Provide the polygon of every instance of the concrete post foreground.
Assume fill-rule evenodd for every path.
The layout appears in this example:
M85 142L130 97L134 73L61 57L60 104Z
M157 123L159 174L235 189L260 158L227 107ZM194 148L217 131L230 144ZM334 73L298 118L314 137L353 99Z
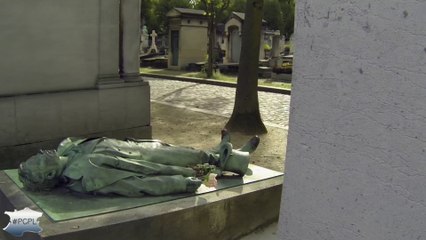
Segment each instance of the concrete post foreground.
M426 238L426 173L426 101L426 28L425 1L419 0L398 1L394 0L359 1L311 0L298 0L297 5L295 36L296 49L285 173L285 179L280 220L280 239L293 240L406 240Z

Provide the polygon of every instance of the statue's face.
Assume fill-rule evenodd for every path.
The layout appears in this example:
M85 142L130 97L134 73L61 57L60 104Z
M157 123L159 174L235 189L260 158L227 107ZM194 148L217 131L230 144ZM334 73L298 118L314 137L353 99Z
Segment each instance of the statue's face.
M42 152L29 158L29 159L24 162L20 164L18 171L20 180L23 184L26 189L34 191L38 191L49 190L53 188L57 185L59 181L59 177L61 173L61 166L59 163L59 159L54 151L43 151Z

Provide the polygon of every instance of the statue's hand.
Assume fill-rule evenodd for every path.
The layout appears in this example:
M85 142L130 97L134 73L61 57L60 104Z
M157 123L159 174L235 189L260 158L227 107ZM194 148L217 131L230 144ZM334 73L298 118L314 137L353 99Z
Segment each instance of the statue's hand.
M193 193L201 186L202 182L202 181L194 177L189 177L187 178L186 179L186 191L189 192Z

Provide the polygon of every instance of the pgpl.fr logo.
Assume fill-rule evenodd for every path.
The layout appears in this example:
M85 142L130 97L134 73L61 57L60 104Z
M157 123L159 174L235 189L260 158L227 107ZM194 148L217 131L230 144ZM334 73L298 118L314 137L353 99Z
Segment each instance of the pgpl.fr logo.
M32 210L28 208L23 209L18 211L16 210L12 212L7 211L4 213L10 217L10 222L3 230L7 232L16 237L22 237L25 232L30 232L39 233L43 230L38 224L40 223L36 220L43 215L41 214L43 213Z

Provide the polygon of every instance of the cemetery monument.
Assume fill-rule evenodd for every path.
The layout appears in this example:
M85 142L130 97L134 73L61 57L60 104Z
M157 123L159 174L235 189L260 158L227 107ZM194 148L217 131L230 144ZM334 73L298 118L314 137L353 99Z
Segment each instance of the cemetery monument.
M22 159L26 159L38 149L52 149L66 136L105 136L119 138L127 136L151 137L150 112L150 89L148 83L140 77L139 66L140 21L134 21L140 18L139 1L129 0L108 0L102 1L84 0L50 0L37 2L24 0L7 2L0 9L1 20L0 29L0 43L2 55L7 57L0 58L0 110L2 114L0 121L0 169L16 168Z
M156 39L158 35L155 30L152 30L151 35L150 33L151 39L151 45L147 52L150 53L158 53L158 49L156 43Z
M148 31L146 26L144 25L142 29L141 35L140 38L140 45L139 54L140 56L144 55L147 51L148 46L149 42L149 36Z
M208 45L207 30L208 23L206 14L203 10L180 8L174 8L167 13L167 15L169 22L169 46L168 69L184 69L191 63L203 62L206 58L207 46Z
M247 172L249 163L249 154L255 150L259 143L259 138L255 136L239 149L232 149L229 132L223 131L222 140L219 145L211 150L206 151L172 145L159 141L154 140L134 139L120 140L108 138L102 138L80 139L68 138L62 141L56 151L42 151L21 164L18 170L20 180L27 189L35 191L41 190L48 191L60 185L77 192L97 194L116 194L131 197L150 195L163 195L188 192L193 193L200 187L203 178L211 174L222 175L222 171L230 171L243 176Z

